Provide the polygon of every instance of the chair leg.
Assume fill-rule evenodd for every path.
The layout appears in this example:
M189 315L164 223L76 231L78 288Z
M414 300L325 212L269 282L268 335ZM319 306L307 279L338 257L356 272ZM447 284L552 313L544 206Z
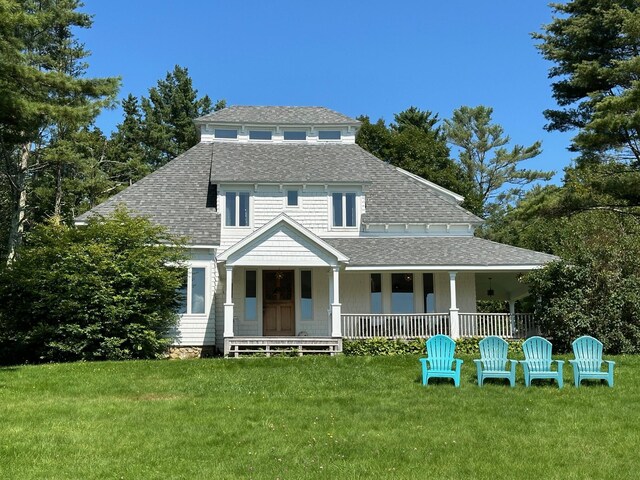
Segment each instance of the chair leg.
M614 385L613 371L608 374L607 382L609 387L613 387Z
M563 378L560 372L557 377L558 388L560 389L563 388Z
M579 374L576 368L574 366L574 373L573 371L575 387L578 388L580 385L580 379Z
M509 378L509 380L511 388L514 388L515 386L515 375L511 375Z

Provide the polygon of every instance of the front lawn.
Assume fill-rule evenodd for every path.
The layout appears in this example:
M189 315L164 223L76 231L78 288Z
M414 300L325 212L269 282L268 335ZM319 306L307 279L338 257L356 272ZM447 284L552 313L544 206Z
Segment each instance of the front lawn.
M489 380L484 388L477 388L472 358L464 357L462 387L456 390L450 381L434 382L425 388L419 384L420 367L416 356L393 357L329 357L172 361L141 361L44 365L0 369L0 479L25 479L182 479L253 478L258 479L349 478L537 478L580 479L597 478L626 479L640 476L640 357L616 357L615 388L591 382L575 389L569 367L565 371L565 389L542 382L525 389L520 368L517 388Z

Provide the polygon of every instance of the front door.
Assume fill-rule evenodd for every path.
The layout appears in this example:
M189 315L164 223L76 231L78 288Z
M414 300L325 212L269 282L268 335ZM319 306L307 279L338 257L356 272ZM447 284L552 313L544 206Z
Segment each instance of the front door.
M294 286L294 271L270 270L264 270L263 275L263 332L264 336L295 336Z

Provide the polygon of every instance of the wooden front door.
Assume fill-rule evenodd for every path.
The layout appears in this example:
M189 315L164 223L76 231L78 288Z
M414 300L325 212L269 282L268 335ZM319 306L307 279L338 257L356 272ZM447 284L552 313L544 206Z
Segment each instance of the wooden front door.
M264 336L291 336L295 335L295 315L294 292L294 271L270 270L265 270L263 273L263 332Z

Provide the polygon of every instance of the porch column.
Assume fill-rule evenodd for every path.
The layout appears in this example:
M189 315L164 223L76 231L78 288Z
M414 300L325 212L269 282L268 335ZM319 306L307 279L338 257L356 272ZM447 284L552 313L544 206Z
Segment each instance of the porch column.
M333 271L330 284L331 288L331 337L342 337L341 326L341 305L339 295L339 276L340 266L332 266Z
M226 266L226 297L224 305L224 332L223 336L226 338L234 336L233 328L234 318L234 306L232 296L233 272L233 266Z
M514 336L516 331L515 312L515 299L514 301L511 295L509 295L509 305L510 321L511 335Z
M456 339L460 337L460 331L459 310L457 307L456 282L456 278L457 272L449 272L450 284L450 307L449 311L450 319L450 334L453 339Z

